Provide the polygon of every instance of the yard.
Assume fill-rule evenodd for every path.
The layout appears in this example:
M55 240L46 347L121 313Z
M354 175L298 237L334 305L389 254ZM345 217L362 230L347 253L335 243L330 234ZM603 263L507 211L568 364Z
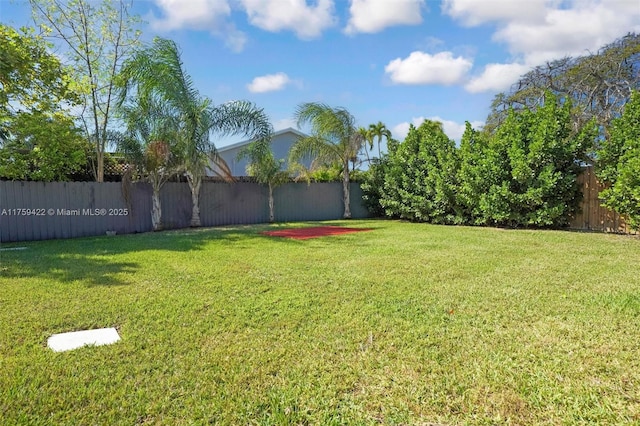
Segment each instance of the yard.
M640 240L636 237L583 233L438 226L387 221L352 221L327 224L372 229L364 232L305 240L269 237L260 231L282 229L285 225L218 228L3 245L4 249L23 245L26 249L0 251L0 424L160 424L175 425L198 424L338 424L617 424L640 423ZM123 340L112 345L54 353L45 344L52 333L116 326Z

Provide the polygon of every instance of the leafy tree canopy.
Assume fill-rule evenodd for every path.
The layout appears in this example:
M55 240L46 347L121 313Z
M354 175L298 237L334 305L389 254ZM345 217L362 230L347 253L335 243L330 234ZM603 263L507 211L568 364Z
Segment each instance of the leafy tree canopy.
M390 150L388 163L384 165L386 175L379 205L384 207L387 215L411 220L438 223L456 223L456 208L455 193L458 158L454 141L448 138L444 132L441 123L425 120L418 128L411 126L408 134L404 141Z
M33 20L43 33L62 47L73 74L75 90L80 94L83 107L79 115L86 138L94 144L96 163L93 168L96 181L101 182L104 178L104 168L105 150L110 143L109 134L118 127L113 125L115 78L122 63L136 47L141 33L137 28L140 21L139 17L130 13L132 2L128 0L29 0L32 11Z
M610 138L604 142L602 148L598 153L599 163L598 176L611 187L602 192L600 196L604 201L604 205L620 213L628 216L632 229L640 230L640 92L634 92L621 117L613 122Z
M640 34L631 33L603 47L596 52L581 57L568 57L548 62L529 71L514 84L509 92L498 94L494 100L491 112L487 120L486 130L494 131L507 117L509 109L521 110L526 109L534 110L544 104L547 93L552 93L560 98L570 100L572 104L571 115L571 123L575 130L594 120L598 124L602 139L608 138L608 133L612 120L621 115L625 104L629 101L632 90L640 90Z
M8 179L51 180L67 180L69 175L79 170L87 163L87 143L75 126L73 119L66 109L76 104L79 100L67 71L56 56L50 53L48 44L31 29L24 28L19 31L0 23L0 176Z

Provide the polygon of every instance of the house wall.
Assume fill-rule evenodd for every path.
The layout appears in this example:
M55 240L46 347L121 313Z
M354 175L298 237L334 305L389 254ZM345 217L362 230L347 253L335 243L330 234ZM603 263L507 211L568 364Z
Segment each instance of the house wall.
M300 136L293 132L285 132L278 134L277 132L272 139L271 146L274 156L277 160L281 159L285 160L282 167L283 171L288 168L288 154L291 147L298 139ZM248 142L240 146L233 146L229 148L223 147L218 150L219 154L229 166L234 176L247 176L246 169L249 161L245 158L238 161L237 158L239 152L250 143ZM310 166L311 161L308 159L302 163L307 167ZM210 171L209 175L214 175Z

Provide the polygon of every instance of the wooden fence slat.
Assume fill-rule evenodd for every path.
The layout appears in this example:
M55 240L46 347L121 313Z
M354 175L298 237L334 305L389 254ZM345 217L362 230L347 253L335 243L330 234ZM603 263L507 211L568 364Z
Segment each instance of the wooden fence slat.
M580 205L580 211L570 223L570 229L633 234L637 234L628 225L625 217L601 205L600 192L605 188L598 180L595 174L594 167L590 166L585 168L582 174L578 176L577 181L583 192L583 198Z

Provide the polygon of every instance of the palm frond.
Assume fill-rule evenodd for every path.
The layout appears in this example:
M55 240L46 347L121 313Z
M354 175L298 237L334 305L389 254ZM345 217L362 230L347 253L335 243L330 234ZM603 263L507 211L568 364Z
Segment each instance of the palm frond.
M232 101L219 105L212 109L211 131L223 136L227 136L232 134L243 135L251 139L264 140L270 140L273 130L269 120L263 109L259 108L253 103L246 101Z
M289 153L289 163L298 163L306 160L313 159L321 163L341 162L342 155L341 154L338 146L327 142L324 138L314 135L298 139L291 147Z

